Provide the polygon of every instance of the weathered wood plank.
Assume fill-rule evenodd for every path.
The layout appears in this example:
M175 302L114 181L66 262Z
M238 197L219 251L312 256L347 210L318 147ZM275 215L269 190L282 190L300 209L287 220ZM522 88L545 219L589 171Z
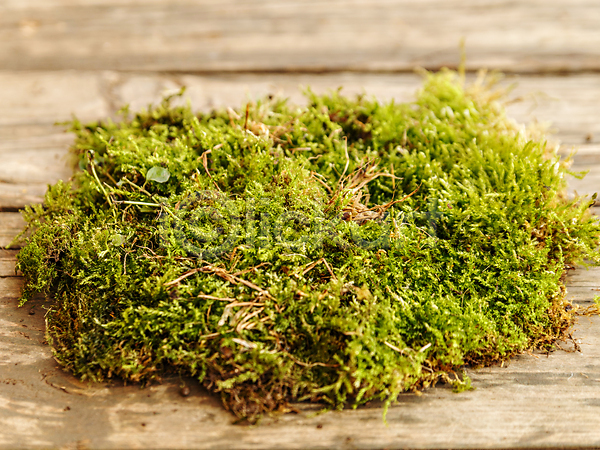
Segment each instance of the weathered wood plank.
M66 152L74 137L52 124L55 120L68 120L72 111L86 121L113 116L118 108L127 102L135 110L159 101L164 94L176 91L183 85L189 86L185 96L195 109L205 111L216 107L237 106L245 100L276 94L290 98L290 102L299 103L305 101L298 86L311 86L317 93L343 86L347 95L362 93L384 100L410 101L421 82L421 77L414 74L373 74L275 75L183 76L128 74L109 72L94 74L87 72L47 72L18 74L0 71L0 85L7 85L13 88L0 92L0 210L16 210L25 205L42 201L47 185L61 179L66 180L72 175ZM537 117L539 121L553 121L553 128L558 130L557 138L565 143L562 152L568 154L575 144L592 141L583 145L575 158L574 170L591 168L592 172L583 181L573 180L572 189L582 193L595 191L600 178L600 147L592 142L600 135L600 122L594 119L600 116L600 77L593 75L581 75L570 77L546 77L530 76L508 77L505 83L519 82L511 97L523 100L509 105L509 114L520 122L530 121Z
M591 166L600 164L600 144L585 144L580 146L566 145L561 147L560 151L565 157L575 153L575 154L572 160L572 169L576 171L585 171Z
M101 119L114 114L118 108L127 103L135 110L159 101L165 93L173 93L184 85L188 87L185 98L189 99L196 110L208 110L215 107L236 106L248 99L255 99L270 94L280 94L295 103L303 103L301 86L311 86L317 93L341 87L347 95L362 93L384 100L410 101L421 84L421 76L414 74L375 74L343 73L314 75L306 74L230 75L210 76L143 74L108 72L14 72L0 71L0 85L12 87L0 91L0 149L57 148L69 143L71 138L58 127L50 127L54 122L67 121L74 115L85 121ZM538 121L551 124L553 130L558 130L558 138L566 144L593 144L595 139L600 139L600 124L594 119L600 115L600 76L585 74L570 77L552 76L507 76L502 85L517 84L510 97L519 100L511 103L508 108L510 115L520 122Z
M567 299L584 307L590 306L594 302L594 298L600 295L600 287L597 287L600 283L596 282L596 283L589 286L578 286L567 283Z
M157 0L142 2L134 0L91 2L71 0L13 0L4 2L0 8L0 68L12 70L33 69L67 69L224 72L229 71L382 71L411 71L416 65L431 68L457 64L459 41L466 38L469 68L490 67L506 71L529 72L596 70L600 67L600 33L597 26L600 14L597 2L589 0L531 0L518 2L465 0L388 1L374 0L317 2L313 0L278 1L208 0L193 2L185 0Z
M56 183L59 179L68 180L72 173L71 165L68 155L68 149L73 140L73 136L63 131L63 127L52 125L52 112L44 111L44 107L36 108L36 102L31 103L28 114L32 123L41 122L46 122L51 124L0 126L0 211L5 210L13 211L32 203L38 203L42 201L48 184ZM0 114L0 124L3 120L10 120L9 105L4 103L5 110L4 115ZM34 97L35 93L26 90L22 92L24 97ZM39 103L43 104L48 99L38 98ZM39 77L44 81L48 82L52 79Z
M22 124L31 125L49 125L70 120L74 114L84 120L93 120L109 115L109 109L104 93L106 80L101 74L85 72L75 72L69 71L36 73L32 72L5 72L0 72L0 86L7 87L0 90L0 126L6 126L15 127ZM52 142L57 142L56 135L60 128L53 131ZM4 14L0 11L0 22Z
M582 352L571 353L559 351L550 354L522 355L515 358L505 367L496 366L469 372L476 390L457 394L442 386L427 390L420 396L405 394L388 410L387 425L383 422L381 405L375 403L363 408L319 414L317 405L298 405L301 413L266 419L258 427L232 426L232 419L216 401L189 379L184 381L191 389L191 395L184 398L178 393L182 380L178 378L142 389L136 386L125 386L81 383L55 367L48 345L43 343L43 300L37 299L20 308L15 307L23 280L13 277L0 280L0 448L27 447L153 448L242 449L360 448L367 449L394 448L454 448L593 447L600 444L600 430L597 426L597 411L600 401L600 317L581 317L574 331Z
M321 93L341 87L346 95L365 94L386 102L392 99L400 102L412 100L416 91L422 83L422 76L414 74L372 74L338 73L315 75L247 75L198 76L190 75L173 76L134 74L115 74L111 92L113 105L130 104L133 110L158 102L165 93L177 91L181 86L187 86L186 97L195 109L208 110L216 107L239 106L244 100L261 98L269 94L277 94L289 98L291 102L301 104L305 101L300 87L310 86L315 92ZM508 106L508 115L522 123L536 122L550 125L558 140L567 145L593 144L594 139L600 139L600 121L595 119L600 116L600 76L587 74L567 77L553 76L507 76L500 86L515 86L509 97L512 101Z
M10 250L0 249L0 277L13 277L21 274L15 271L16 257L18 250Z
M600 267L593 266L586 268L578 268L577 270L570 272L567 278L567 282L569 286L576 287L587 287L600 288Z
M10 183L4 183L0 182L0 215L2 211L15 211L23 208L24 206L42 202L49 183L57 181L55 180L48 180L48 183L20 183L16 184Z
M58 148L70 143L71 136L63 133L61 127L50 127L57 121L69 121L74 114L83 121L97 120L114 114L118 108L127 103L135 110L159 101L165 93L173 93L184 85L188 87L185 98L189 99L196 110L208 110L215 107L236 106L248 99L255 99L270 94L280 94L295 103L303 103L301 86L311 86L317 93L342 87L347 95L364 93L382 100L410 101L421 84L421 76L414 74L368 74L344 73L313 75L302 74L234 75L208 76L143 74L108 72L95 73L85 72L14 72L0 71L0 85L12 87L0 91L0 149ZM600 139L600 123L594 119L600 115L600 76L587 74L567 77L553 76L507 76L502 85L517 84L510 97L521 100L510 103L508 113L519 122L537 121L551 124L553 130L558 130L558 138L566 144L593 144L595 139Z
M25 227L25 223L20 213L10 212L0 212L0 248L6 248L13 240ZM13 248L20 248L16 244Z
M29 125L27 126L0 126L0 154L4 162L5 158L13 156L13 158L15 153L32 151L33 150L54 151L65 148L72 144L73 139L73 135L66 132L62 132L59 126L43 126ZM29 159L30 155L24 154L22 159Z
M53 183L59 179L68 180L74 170L67 163L67 159L66 155L68 147L63 148L38 149L34 148L28 149L4 150L0 148L0 155L2 162L0 165L0 183L31 185Z
M578 165L571 168L575 171L589 171L582 180L573 177L569 179L569 191L580 195L598 193L600 194L600 164Z
M557 76L510 76L506 77L505 83L516 83L510 97L522 101L516 101L508 106L507 113L521 123L537 122L543 124L549 125L550 129L563 144L579 146L585 144L592 144L600 142L600 124L596 119L600 114L600 76L593 74L563 77Z
M2 294L0 297L0 304L5 308L9 305L11 305L11 301L19 298L20 294L23 284L22 278L18 277L2 277L0 280L0 291Z
M364 92L382 99L408 100L421 81L413 74L340 73L317 75L277 75L276 71L407 71L420 64L431 68L457 64L459 38L466 37L469 69L485 66L514 72L600 70L600 6L593 0L529 0L522 2L459 0L325 2L260 0L256 1L118 0L6 0L0 4L0 69L41 69L37 72L0 72L0 109L0 208L17 209L28 203L41 201L46 185L70 174L63 158L72 139L49 126L54 122L68 120L73 112L85 121L111 116L122 103L131 102L134 109L158 100L165 90L173 91L185 84L195 109L237 105L245 99L276 92L300 102L298 84L310 85L318 92L343 85L347 93ZM426 391L421 397L407 393L389 410L387 427L376 404L357 410L314 415L315 406L301 405L301 413L268 420L256 428L235 427L218 403L189 380L192 394L185 399L178 394L181 379L173 380L142 390L137 387L84 386L57 369L44 339L42 299L16 309L22 278L11 276L15 251L0 250L0 448L28 447L298 448L426 448L599 447L598 408L600 404L600 318L581 317L575 328L582 352L516 357L508 366L469 371L476 390L457 395L442 387ZM551 121L559 139L568 145L588 142L575 159L575 169L593 168L582 184L571 183L580 193L593 192L600 183L600 120L600 76L587 74L568 77L519 76L506 79L520 83L513 96L525 96L524 102L512 104L508 112L519 121ZM578 304L589 306L600 287L597 270L575 271L569 278L568 296ZM17 213L0 213L0 248L10 242L25 224ZM104 72L107 68L137 71L159 70L178 74L152 74ZM269 74L222 76L223 71L263 71ZM182 75L188 70L218 73L214 76ZM70 72L64 68L101 69L97 72Z

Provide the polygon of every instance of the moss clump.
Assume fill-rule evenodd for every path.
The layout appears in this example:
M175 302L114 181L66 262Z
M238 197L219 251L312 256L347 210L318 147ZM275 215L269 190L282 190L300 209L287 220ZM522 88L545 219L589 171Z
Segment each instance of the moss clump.
M480 86L464 88L453 71L428 75L413 104L383 104L363 98L351 100L336 93L324 96L309 95L307 108L296 108L280 100L264 100L241 109L195 115L188 107L172 107L168 102L135 114L126 113L121 123L72 124L79 167L72 181L50 187L44 204L27 209L24 216L35 231L18 256L18 266L26 278L22 301L41 291L54 299L47 315L47 336L58 361L80 378L95 380L111 377L147 382L169 371L195 376L237 416L252 420L269 411L285 409L289 401L322 401L336 407L360 404L376 397L390 403L402 392L426 387L440 379L450 380L461 365L494 363L529 348L550 348L572 323L561 280L567 264L583 257L598 260L596 249L600 228L587 212L590 200L569 200L564 196L566 168L548 146L508 120L492 92Z

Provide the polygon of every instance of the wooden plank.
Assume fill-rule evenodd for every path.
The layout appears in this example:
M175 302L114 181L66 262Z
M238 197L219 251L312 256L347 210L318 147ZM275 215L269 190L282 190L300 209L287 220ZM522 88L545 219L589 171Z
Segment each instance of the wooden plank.
M600 287L600 267L591 266L593 267L581 268L569 273L567 280L568 286L579 287L590 287L595 289ZM600 290L599 293L600 296Z
M0 248L6 248L13 240L25 227L25 223L20 213L10 212L0 212ZM15 245L10 248L19 248L19 245Z
M600 283L596 282L596 284L591 284L590 286L580 285L578 286L568 283L567 288L567 294L566 298L574 303L575 303L584 307L591 306L594 302L594 298L600 295L600 288L596 286ZM581 283L585 285L585 282Z
M22 275L15 271L16 257L18 250L8 250L0 249L0 277L12 277Z
M44 150L61 148L65 148L72 144L73 138L72 134L68 133L64 126L56 125L36 125L27 124L23 125L16 125L0 126L0 155L7 153L19 151L25 151L37 149ZM27 114L32 122L36 121L36 115L40 111L32 104L31 111ZM22 95L31 95L31 91L23 90ZM6 117L10 115L10 111L5 111ZM53 120L49 115L47 120Z
M60 179L65 180L69 179L73 171L67 161L67 154L68 146L62 148L38 149L24 149L6 150L0 149L0 156L2 159L2 164L0 164L0 182L10 184L35 185L53 183Z
M594 447L600 444L600 430L597 426L597 411L600 401L600 317L581 317L574 331L582 352L557 351L549 354L523 355L516 357L505 367L495 366L478 370L468 370L476 390L457 394L443 386L427 390L420 396L404 393L388 411L387 424L383 422L381 405L376 403L357 409L316 414L319 405L298 405L300 412L266 419L257 427L245 427L232 424L232 417L191 379L167 379L162 383L146 387L81 383L56 367L48 346L43 343L43 299L36 299L20 309L16 305L22 283L21 278L0 278L0 402L0 448L35 447L143 448L252 449L355 448L370 449L393 448L524 448ZM182 382L191 387L191 395L185 398L178 395Z
M44 200L44 195L47 189L47 183L40 183L36 184L26 183L13 184L0 182L0 213L3 211L7 212L16 211L22 209L24 206L36 203L40 203Z
M0 85L12 87L0 92L0 149L62 148L71 142L71 136L63 133L61 127L52 127L53 122L68 121L74 114L84 122L114 116L117 108L129 103L133 111L159 101L165 93L174 93L182 86L188 86L185 98L190 100L194 109L206 111L216 107L237 106L248 100L275 93L288 98L294 103L303 103L302 87L310 86L314 91L321 93L341 87L347 95L362 93L383 100L410 101L421 84L422 77L415 74L360 74L356 73L314 74L223 75L213 76L151 74L105 72L97 73L68 71L60 72L14 72L0 71ZM507 76L502 86L517 85L510 96L512 101L508 107L508 114L520 122L536 121L551 124L553 129L558 131L558 138L568 145L593 144L595 139L600 139L600 123L594 118L600 116L600 77L591 73L569 77L553 76Z
M0 126L16 127L20 125L52 125L57 122L69 121L75 115L86 121L105 117L110 113L106 97L103 93L108 87L110 80L96 73L64 71L60 72L45 72L41 74L30 72L5 72L0 72L0 86L10 86L0 90ZM61 128L56 128L52 134L52 142L58 142L55 135ZM0 6L0 23L4 16Z
M276 94L290 99L292 103L303 104L305 100L301 88L309 86L317 93L322 93L342 87L345 95L365 94L386 101L394 100L400 102L411 101L422 82L422 76L415 74L370 74L344 73L312 75L306 74L230 75L208 76L187 75L117 74L112 78L111 101L113 105L130 104L133 111L159 101L165 93L174 93L182 86L187 86L185 98L189 99L194 109L206 111L216 107L239 106L245 101L264 97L269 94ZM536 122L549 125L552 132L557 133L556 138L568 147L575 145L589 145L600 139L600 121L595 119L600 116L600 76L589 74L568 77L554 76L507 76L500 86L504 87L515 86L509 96L508 115L521 123Z
M9 301L15 299L19 297L20 293L23 283L22 279L18 278L13 280L1 278L0 281L0 292L2 292L1 299L1 304L4 305L11 303Z
M134 109L159 99L161 93L188 84L188 95L197 109L237 105L246 98L278 92L300 102L297 84L312 85L317 92L343 85L346 92L365 92L383 99L408 99L421 81L412 74L341 73L317 75L277 75L275 71L406 71L418 65L456 64L460 37L466 37L469 68L488 66L516 72L599 70L598 2L581 0L506 2L449 0L332 2L259 0L255 2L234 1L102 0L5 0L0 6L0 69L62 69L58 72L0 72L0 102L0 200L0 208L16 209L41 200L46 184L69 174L65 166L59 169L53 158L61 158L71 139L49 128L54 121L68 120L73 112L86 121L111 115L122 102L131 102ZM477 390L456 395L444 387L428 390L421 396L404 394L388 413L388 427L382 421L380 405L316 416L314 405L301 405L301 413L268 420L254 429L235 426L217 402L187 379L193 394L183 399L178 393L181 380L173 380L141 390L135 386L82 385L56 368L48 346L43 343L43 301L39 299L17 310L22 279L10 275L14 252L0 252L0 447L46 447L309 448L425 448L588 447L600 445L597 413L600 402L600 318L581 317L575 328L582 352L516 357L508 366L469 371ZM592 192L600 183L597 141L600 137L600 76L586 74L568 77L521 76L514 96L525 96L525 101L510 106L509 112L518 120L552 121L559 130L558 138L569 145L591 141L575 159L575 167L592 167L592 173L581 185L570 184L582 192ZM569 277L568 296L584 306L590 305L599 287L597 270L577 271ZM17 213L0 213L0 248L7 244L24 224ZM155 70L178 72L157 74L104 72L106 68L140 71ZM269 74L221 76L221 71L260 70ZM182 75L185 70L219 73L215 76ZM65 68L98 69L102 72L69 72Z
M586 194L600 193L600 164L595 164L591 165L578 165L573 167L573 171L589 171L582 180L573 177L569 179L569 191L575 194L583 195Z
M581 170L584 171L592 165L600 164L600 144L586 144L579 146L567 145L563 145L560 150L560 153L566 157L574 153L574 156L572 160L572 168L577 171Z
M68 180L72 174L71 163L68 156L68 149L73 140L73 136L64 132L64 128L52 125L26 125L0 126L0 188L0 211L12 211L20 209L29 204L42 202L48 184L56 183L59 179ZM32 102L27 114L32 122L45 121L52 123L51 112L44 113L43 103L49 99L38 98L37 102ZM4 116L0 115L0 124L4 118L10 120L9 105L4 103L5 111ZM22 91L23 97L35 97L33 92ZM51 82L51 77L40 77L42 81ZM35 105L41 105L38 110Z
M52 124L57 120L67 120L72 111L86 121L114 116L117 109L128 102L133 111L159 101L164 94L175 92L183 85L189 87L183 101L190 101L194 109L206 111L216 107L237 106L248 100L275 94L289 98L291 102L301 104L305 101L300 86L310 86L316 92L321 93L343 86L343 92L348 95L364 93L382 100L410 101L421 82L421 77L415 74L355 74L351 73L312 75L244 75L212 76L140 74L71 72L10 73L0 71L0 84L12 87L0 92L0 176L0 210L17 210L28 204L41 202L48 184L68 179L71 174L67 153L73 137ZM600 147L593 142L600 133L600 122L594 119L600 116L600 77L595 75L579 75L570 77L548 77L530 76L508 77L503 84L519 83L511 97L523 101L510 103L508 113L519 122L530 121L537 117L542 122L552 120L558 132L556 138L565 142L562 152L566 154L578 143L593 141L584 145L575 158L574 170L591 167L592 172L584 181L572 181L572 189L581 192L594 192L600 178Z
M133 0L90 2L75 0L9 0L0 5L0 68L12 70L36 69L118 70L200 72L253 71L411 71L416 65L431 68L457 64L459 41L466 38L469 68L489 67L511 72L556 72L596 70L600 67L600 33L597 25L600 18L598 3L591 0L531 0L518 2L466 0L389 1L385 0L332 1L298 0L283 2L276 0L245 1L241 0L155 0L148 2Z
M600 140L600 123L596 119L600 114L600 77L596 74L586 74L582 75L564 77L558 76L507 76L505 84L516 83L515 88L511 94L511 98L518 100L511 103L507 109L507 113L521 123L537 122L548 125L550 129L563 144L570 145L598 144Z

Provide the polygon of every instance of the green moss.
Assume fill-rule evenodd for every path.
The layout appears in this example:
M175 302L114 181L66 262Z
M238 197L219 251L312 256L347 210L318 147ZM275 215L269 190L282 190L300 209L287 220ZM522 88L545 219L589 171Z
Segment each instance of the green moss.
M490 364L530 348L550 348L572 322L562 282L565 265L586 257L598 262L599 227L589 214L590 199L569 200L564 196L566 167L542 139L535 139L508 120L494 93L477 85L464 89L455 73L446 71L427 77L413 104L383 104L363 98L349 99L337 93L321 96L308 93L308 106L300 109L280 100L265 100L237 110L195 114L187 107L172 107L167 99L160 105L132 115L125 110L123 121L71 125L77 139L73 151L80 165L71 182L50 187L44 204L27 209L25 216L34 232L17 258L26 281L22 301L41 291L54 299L47 315L48 339L59 362L82 379L97 380L110 377L146 382L170 371L191 375L221 397L226 408L251 421L268 411L285 410L288 402L300 400L323 401L336 408L382 398L389 404L402 392L456 379L457 390L471 386L455 374L466 364Z

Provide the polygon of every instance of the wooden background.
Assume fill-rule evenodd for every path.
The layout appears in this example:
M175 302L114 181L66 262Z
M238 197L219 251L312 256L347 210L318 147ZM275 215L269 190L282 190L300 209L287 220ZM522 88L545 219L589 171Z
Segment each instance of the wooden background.
M125 102L138 109L185 85L193 107L201 110L230 105L271 93L283 95L302 103L301 86L311 86L317 93L343 86L345 94L364 93L383 99L410 100L421 81L414 68L456 67L460 59L460 42L464 39L469 73L485 68L507 73L502 85L517 83L510 96L509 112L517 121L546 123L565 154L578 147L573 169L591 171L585 180L571 180L570 191L590 194L600 187L600 2L596 0L528 0L518 1L466 0L289 0L0 0L0 447L5 448L403 448L489 448L600 447L600 322L597 317L582 317L573 332L581 344L581 352L518 356L507 366L470 371L476 390L456 395L443 387L429 390L421 396L405 395L390 411L386 427L379 406L315 415L313 406L305 405L301 414L269 419L256 428L234 426L222 408L189 380L172 380L146 389L82 385L56 368L43 337L43 298L24 309L15 308L22 280L14 271L16 249L4 249L23 225L18 210L41 199L48 183L71 176L66 155L72 138L54 123L69 120L73 114L85 121L111 117ZM599 270L577 270L569 282L569 296L585 307L600 289ZM190 385L193 394L185 398L177 394L182 381Z

